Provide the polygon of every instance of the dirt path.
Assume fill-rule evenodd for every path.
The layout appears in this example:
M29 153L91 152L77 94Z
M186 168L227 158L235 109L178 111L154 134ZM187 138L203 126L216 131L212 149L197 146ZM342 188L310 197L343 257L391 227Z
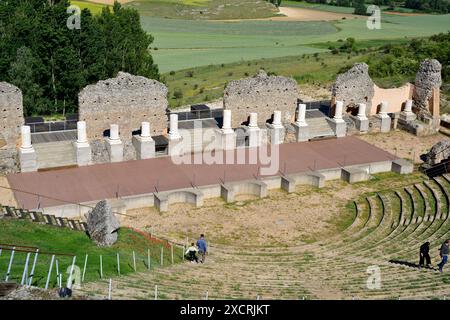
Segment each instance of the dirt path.
M134 1L134 0L88 0L88 2L96 3L100 4L113 5L114 3L114 1L117 1L122 4Z
M219 21L232 21L255 20L262 21L266 20L271 21L329 21L340 20L344 18L349 19L360 19L364 17L351 14L330 12L323 11L311 9L302 8L286 7L279 7L279 13L285 16L280 16L267 18L253 19L242 19L222 20Z
M9 187L9 184L5 176L0 176L0 204L3 205L13 206L17 207L17 203L16 202L13 193L9 190L1 187Z

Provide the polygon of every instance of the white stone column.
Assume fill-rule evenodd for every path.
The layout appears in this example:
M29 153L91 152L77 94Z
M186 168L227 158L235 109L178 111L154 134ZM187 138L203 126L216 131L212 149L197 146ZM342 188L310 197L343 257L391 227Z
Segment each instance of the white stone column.
M329 120L328 120L333 131L338 138L346 136L347 128L346 122L344 121L342 116L343 112L343 102L341 101L336 101L334 118Z
M412 113L412 107L413 101L411 100L407 100L405 104L404 112L407 113Z
M107 149L109 153L111 162L119 162L123 161L124 146L120 138L119 131L119 125L117 124L111 124L110 127L110 137L106 140L107 144L106 142Z
M335 111L334 120L338 121L336 122L341 122L343 121L342 117L343 109L343 102L341 101L336 101Z
M281 111L275 110L277 111L274 111L273 121L272 124L274 128L280 128L284 127L282 126L281 117L282 115Z
M366 104L363 103L359 103L358 106L358 112L357 116L360 120L364 120L367 119L366 114Z
M296 124L300 126L307 126L306 119L306 104L299 104L298 109L298 113L297 117Z
M258 128L257 117L257 113L250 113L250 117L249 126L247 127L252 128Z
M135 148L136 152L136 158L139 160L144 159L155 158L155 141L151 138L150 122L141 122L141 134L138 136L133 136L132 143Z
M223 120L222 131L225 133L229 133L233 132L233 130L231 124L231 110L224 110L223 113Z
M294 127L296 131L296 140L297 142L308 141L309 139L309 129L305 119L306 119L306 104L299 104L298 107L297 121L294 123Z
M380 109L379 114L380 117L388 117L388 102L384 101L382 101L380 105Z
M88 145L87 135L86 126L86 122L84 121L78 121L77 124L77 145L80 146L84 146Z
M261 131L258 125L257 117L257 113L250 113L250 119L247 131L248 132L249 146L250 147L258 147L261 143Z
M388 102L384 101L383 100L380 104L380 110L377 116L381 119L380 131L383 133L389 132L391 129L391 122L392 122L391 118L388 114Z
M19 151L19 157L21 172L32 172L38 170L37 158L36 153L32 145L31 140L31 130L30 126L21 126L21 147Z
M141 137L144 138L151 138L150 123L148 122L142 122L141 125Z
M21 146L21 150L24 152L32 152L35 150L34 149L31 143L31 130L30 126L27 126L25 125L21 127L21 139L22 143Z
M75 144L77 160L77 164L80 166L84 166L90 164L92 159L91 152L91 148L90 146L87 138L86 123L85 121L78 121L77 124L77 141Z
M119 125L115 124L111 124L110 127L110 140L114 141L118 141L120 140L119 131Z
M173 113L171 114L170 114L169 133L169 139L172 140L177 140L181 138L181 136L178 131L178 114Z
M400 113L399 120L402 122L408 122L416 120L417 116L412 111L413 100L407 100L405 103L405 107L403 111Z

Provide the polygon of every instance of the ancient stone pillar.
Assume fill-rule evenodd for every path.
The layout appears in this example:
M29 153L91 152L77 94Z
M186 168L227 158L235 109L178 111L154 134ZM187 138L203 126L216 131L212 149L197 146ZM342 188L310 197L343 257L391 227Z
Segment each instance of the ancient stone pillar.
M150 123L148 122L142 122L141 125L141 137L144 138L151 138L150 129Z
M216 148L223 150L230 150L236 148L236 134L232 128L231 115L231 110L225 109L223 112L223 121L222 128L216 132Z
M258 147L261 143L261 132L259 127L258 126L257 117L257 113L250 113L250 119L247 131L248 132L249 140L249 147Z
M232 130L233 132L231 125L231 110L224 110L223 113L223 120L222 131L225 133L230 133Z
M23 150L25 152L33 150L33 148L31 142L31 130L30 126L25 126L25 125L21 127L21 141L22 139L21 150Z
M367 132L369 128L369 121L366 115L366 104L362 103L359 103L358 106L358 112L357 116L355 120L356 128L361 132Z
M343 102L341 101L336 101L336 105L335 110L334 120L341 121L343 121L342 117L343 109Z
M380 131L384 133L387 132L389 132L391 128L391 121L392 121L389 115L388 114L388 104L386 101L382 101L380 105L380 110L377 116L380 118L381 122L381 124Z
M296 133L296 141L299 142L304 141L308 141L309 139L309 128L307 123L305 119L306 119L306 104L299 104L298 107L298 113L296 123L295 121L294 126Z
M19 158L20 162L21 172L28 172L37 171L38 167L36 153L32 145L31 140L31 130L30 126L21 126L21 139L22 143L19 152Z
M277 110L273 112L273 120L271 124L266 124L266 125L268 129L268 135L270 138L270 142L273 144L280 144L284 142L285 133L285 129L282 124L281 118L282 114L281 111Z
M132 143L135 148L136 152L136 156L138 160L144 159L155 158L155 141L151 138L150 122L141 122L141 135L133 136Z
M282 128L282 124L281 119L282 114L281 111L275 110L277 111L274 111L273 121L272 125L273 123L274 128Z
M403 111L400 113L399 120L402 122L408 122L416 120L417 116L412 111L413 100L407 100L405 103L405 107Z
M169 140L177 140L181 138L181 137L178 131L178 114L173 113L171 114L170 114L169 133Z
M77 124L77 141L75 144L77 160L77 164L80 166L84 166L90 164L92 159L91 152L91 148L87 138L86 122L84 121L78 121Z
M119 135L119 125L115 124L111 124L110 127L110 137L106 139L105 138L106 142L107 149L109 153L111 162L119 162L123 161L123 155L124 147Z
M345 122L342 117L343 109L343 102L341 101L336 101L335 111L334 118L328 120L332 129L337 137L342 137L346 136L347 126Z

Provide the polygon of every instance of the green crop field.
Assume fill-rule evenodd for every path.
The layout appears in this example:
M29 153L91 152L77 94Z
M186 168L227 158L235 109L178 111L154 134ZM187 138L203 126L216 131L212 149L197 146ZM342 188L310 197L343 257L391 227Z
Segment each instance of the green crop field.
M90 10L92 14L98 14L101 12L102 8L106 6L106 5L96 3L92 3L88 1L72 0L70 0L71 4L80 7L81 9L85 9L85 8Z
M0 220L0 244L8 244L38 247L42 253L38 257L33 282L35 286L44 287L52 256L43 252L62 253L76 255L76 265L83 271L86 253L88 256L88 260L85 277L85 281L94 281L100 279L100 255L102 256L103 272L103 278L117 277L117 253L119 253L120 261L120 275L128 274L134 271L132 252L135 251L136 263L136 270L141 271L147 270L147 250L150 249L151 258L150 263L151 268L160 267L160 253L163 246L164 265L169 265L171 261L171 253L166 244L157 242L127 228L120 228L118 242L111 247L97 247L87 236L84 232L49 226L42 225L22 220ZM21 252L15 252L9 280L20 283L21 281L27 253ZM72 256L57 255L59 272L63 275L63 285L67 280L67 269L72 265ZM0 278L5 279L11 255L11 251L2 250L0 256ZM181 262L182 254L180 248L174 246L174 263ZM56 287L56 269L54 264L52 280L49 286ZM29 268L31 269L34 253L30 258Z
M142 16L142 26L155 37L152 53L162 72L177 70L212 64L217 64L258 59L298 55L305 53L321 52L327 50L314 45L320 43L353 37L358 41L367 40L375 40L379 42L383 40L403 39L407 37L422 37L450 30L450 15L395 16L382 14L381 30L368 30L365 19L349 19L333 22L320 22L247 21L227 22L200 21L167 19Z

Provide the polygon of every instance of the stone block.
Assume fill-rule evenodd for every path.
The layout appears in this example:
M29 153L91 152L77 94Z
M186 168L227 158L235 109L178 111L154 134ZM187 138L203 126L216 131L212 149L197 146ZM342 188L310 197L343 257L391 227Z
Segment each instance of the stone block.
M295 129L296 139L297 143L298 142L308 141L310 137L309 136L309 126L307 125L299 125L298 123L294 123L293 125Z
M216 131L216 149L221 150L231 150L236 148L236 134L234 131L230 132L225 132L220 129L219 129L217 130Z
M391 171L401 174L407 174L412 173L414 169L414 165L410 162L404 159L397 159L393 161L392 162L392 167Z
M110 162L119 162L123 161L124 155L124 147L123 143L119 140L119 141L110 140L109 138L105 138L106 146L110 158Z
M380 131L380 132L385 133L390 132L391 128L391 123L392 121L390 117L388 116L379 116L381 122Z
M284 127L281 127L275 126L271 124L266 124L266 126L268 130L268 135L271 144L280 144L284 142L286 130Z
M197 189L179 189L181 190L159 192L154 194L154 204L157 209L161 212L167 212L169 209L169 205L175 203L192 203L195 207L199 207L203 206L203 202L204 196L203 192Z
M295 192L296 186L296 182L294 178L289 177L285 176L281 176L281 189L282 189L289 193Z
M140 136L133 136L133 138L132 142L134 147L136 151L136 156L138 160L141 159L145 159L154 158L155 156L155 142L153 139L149 138L143 138Z
M354 117L355 121L356 129L360 132L367 132L369 129L369 119L367 118L362 118Z
M35 149L24 151L20 149L19 153L19 157L21 172L30 172L37 171L38 167L36 152L33 150Z
M79 144L75 142L76 157L78 166L85 166L91 164L92 160L92 152L91 148L89 144Z
M333 131L338 138L343 137L345 137L347 132L347 126L345 121L343 120L327 119Z
M352 183L358 182L365 181L369 180L370 177L368 172L364 169L356 167L343 167L341 171L341 179L342 179L347 182Z
M226 183L221 185L221 197L227 202L234 202L237 195L242 194L246 194L255 195L259 197L259 198L263 198L267 196L267 184L261 181L254 180L250 181L244 181L240 182Z

